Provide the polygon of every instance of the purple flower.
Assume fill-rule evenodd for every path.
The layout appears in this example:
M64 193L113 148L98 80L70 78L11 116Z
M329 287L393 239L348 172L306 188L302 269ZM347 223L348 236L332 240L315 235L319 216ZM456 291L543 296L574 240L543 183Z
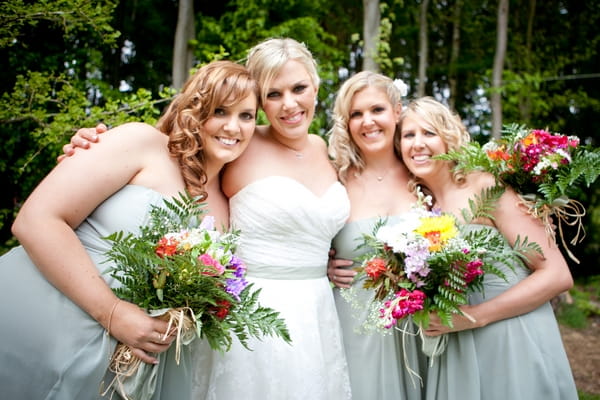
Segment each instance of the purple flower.
M232 256L229 262L229 266L233 269L234 269L234 276L238 278L240 278L244 277L246 271L246 267L242 260L238 257L236 255L232 255Z
M239 302L240 298L239 295L246 287L249 283L244 279L230 278L226 279L225 286L225 291L235 297Z
M405 250L406 256L404 260L404 270L408 279L415 283L417 287L421 287L424 284L420 277L425 277L430 273L430 269L427 263L427 259L430 253L428 249L428 244L424 241L417 241L409 244Z

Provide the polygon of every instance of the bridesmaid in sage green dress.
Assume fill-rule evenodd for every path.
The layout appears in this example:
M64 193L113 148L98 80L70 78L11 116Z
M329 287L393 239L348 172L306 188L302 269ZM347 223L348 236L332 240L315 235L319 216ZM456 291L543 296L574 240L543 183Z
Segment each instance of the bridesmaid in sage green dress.
M505 270L507 281L490 274L485 276L483 293L474 293L469 298L470 304L460 308L473 319L456 314L453 319L453 328L443 325L437 316L432 315L429 327L424 333L429 336L449 335L446 351L432 361L428 374L426 398L430 400L528 400L533 399L556 400L574 400L578 397L573 377L554 314L549 302L553 297L569 289L573 282L568 266L555 242L550 242L542 222L521 209L518 195L508 187L492 213L493 219L481 218L469 225L469 229L485 229L489 232L499 231L510 245L525 237L541 246L544 255L530 254L528 265L515 265L515 272ZM453 165L445 161L431 159L433 156L457 149L470 138L459 117L433 98L427 97L411 101L403 112L401 124L401 148L403 160L414 178L413 182L425 186L432 194L435 208L461 217L460 209L468 209L469 199L475 199L483 190L496 185L493 175L481 172L462 173L453 170Z
M353 262L366 250L356 251L363 233L372 233L374 224L382 217L392 223L403 213L407 211L416 199L408 189L408 173L399 155L399 145L398 124L402 108L401 98L405 93L403 83L373 72L363 71L349 78L340 88L334 107L334 124L330 139L330 153L338 170L339 178L347 189L351 204L350 219L332 242L336 257L330 261L328 275L333 285L337 308L343 331L344 345L349 368L353 399L358 400L420 399L425 379L426 360L420 349L415 327L410 321L403 327L405 334L393 328L387 336L377 332L365 332L361 327L366 318L367 307L373 296L373 291L362 289L362 281L354 281ZM352 285L365 309L361 310L354 309L339 291L348 290Z
M167 322L152 318L138 306L117 298L111 289L118 283L104 272L111 266L103 262L109 243L103 238L116 231L134 232L147 221L150 208L186 190L195 196L202 196L219 227L228 225L228 203L220 189L219 173L225 163L232 161L242 153L254 131L258 99L257 85L244 66L220 60L198 70L171 104L156 127L140 123L126 123L103 134L100 143L61 161L36 188L23 205L13 225L13 232L22 244L0 258L0 339L0 392L5 399L87 400L120 397L110 390L102 396L112 378L105 375L117 341L127 344L142 361L152 365L160 358L155 378L144 382L145 395L132 397L138 399L191 399L191 346L184 347L180 366L174 360L173 336L163 337L168 328Z

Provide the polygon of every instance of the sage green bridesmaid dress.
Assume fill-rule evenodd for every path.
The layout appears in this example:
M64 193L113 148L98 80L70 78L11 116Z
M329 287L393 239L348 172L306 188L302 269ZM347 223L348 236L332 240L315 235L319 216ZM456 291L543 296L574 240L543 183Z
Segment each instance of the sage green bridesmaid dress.
M358 290L358 297L365 309L356 311L342 295L339 288L334 289L337 310L341 322L344 345L350 376L353 400L392 400L403 399L418 400L422 398L422 393L426 378L426 358L420 349L420 342L415 325L409 321L400 322L399 327L403 328L404 332L394 329L387 335L376 333L364 333L360 328L366 317L366 307L372 299L374 291L362 289L362 280L353 282L354 290ZM367 251L363 247L359 252L356 248L362 241L362 234L371 234L375 224L380 218L375 217L352 221L346 224L333 240L333 247L336 251L336 258L356 260ZM388 217L387 222L391 224L397 222L398 217Z
M47 281L32 262L23 247L19 246L0 257L0 317L0 397L5 399L58 400L73 400L102 399L120 398L117 393L102 394L113 377L107 371L110 358L116 345L116 340L108 335L100 324L71 301ZM160 194L145 187L128 185L103 202L75 231L102 274L110 265L103 262L104 254L110 244L102 238L116 231L136 232L139 226L146 222L151 205L161 205L164 199ZM154 378L146 383L146 388L154 387L153 399L190 399L189 391L191 382L190 349L184 348L180 365L175 365L173 347L160 355L160 363L155 369ZM112 288L118 283L104 273L104 278ZM65 248L64 257L69 257L69 251Z
M554 400L576 400L578 396L567 356L565 352L555 316L549 302L526 314L493 323L481 328L448 334L448 343L445 352L432 360L428 373L427 400L529 400L533 399ZM484 291L470 294L469 300L471 304L478 304L497 296L527 277L530 271L523 265L514 265L514 272L502 265L497 265L507 276L507 281L493 274L487 274L484 278ZM471 225L467 229L496 229L487 226Z

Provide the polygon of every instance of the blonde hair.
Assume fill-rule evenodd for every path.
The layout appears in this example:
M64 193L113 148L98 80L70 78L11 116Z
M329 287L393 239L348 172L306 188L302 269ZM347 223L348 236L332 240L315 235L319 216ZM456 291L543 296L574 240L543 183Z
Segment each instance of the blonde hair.
M216 108L233 106L248 96L253 94L258 98L259 93L257 84L247 69L243 66L230 61L214 61L200 68L185 84L181 91L173 100L157 123L157 129L169 136L168 145L169 153L178 161L187 190L193 195L205 199L207 195L204 187L207 181L206 168L206 157L200 132L205 122L213 115Z
M405 117L411 114L416 115L426 123L428 129L432 129L443 141L446 144L448 151L457 150L464 144L470 142L470 136L460 117L445 105L431 97L427 96L411 101L403 110L400 122L400 127ZM454 170L452 178L454 182L460 184L465 182L465 175L463 171ZM409 182L409 188L414 191L417 186L422 184L418 178L411 174L411 179Z
M304 44L290 38L270 38L258 44L249 50L246 65L259 85L260 89L260 99L262 105L266 100L270 84L285 63L291 60L297 61L303 65L308 73L315 88L318 88L320 81L317 69L317 64L312 54Z
M365 167L363 157L358 147L352 138L348 126L353 97L365 88L372 87L379 89L386 94L388 100L393 107L401 104L402 92L394 83L392 79L381 74L370 71L361 71L345 81L338 91L333 110L333 126L329 134L329 153L338 172L339 178L342 183L346 182L348 171L353 168L359 173L363 171ZM394 150L397 157L401 159L400 150L400 141L399 126L397 125L394 137Z

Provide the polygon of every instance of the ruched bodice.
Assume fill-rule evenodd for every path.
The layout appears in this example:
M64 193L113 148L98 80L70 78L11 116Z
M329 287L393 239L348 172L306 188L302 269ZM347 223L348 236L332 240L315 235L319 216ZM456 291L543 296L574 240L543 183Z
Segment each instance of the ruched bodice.
M349 210L349 202L344 188L338 181L331 185L323 194L317 195L297 181L287 177L271 176L254 182L241 190L230 199L231 214L230 219L232 227L241 231L238 255L246 262L249 275L256 276L289 279L295 278L324 276L332 238L340 230L348 216Z
M97 253L104 253L109 249L110 243L103 238L115 232L120 231L135 233L139 232L139 227L146 223L152 205L158 206L162 205L164 197L159 193L146 187L135 185L127 185L107 199L88 216L76 230L77 235L87 250Z
M163 202L163 195L151 189L137 185L127 185L100 204L75 230L78 237L102 274L110 266L105 261L105 253L110 247L110 242L103 238L115 232L121 231L135 234L139 231L139 227L144 225L148 220L149 212L153 206L160 206ZM120 284L110 276L105 274L105 280L111 287Z

